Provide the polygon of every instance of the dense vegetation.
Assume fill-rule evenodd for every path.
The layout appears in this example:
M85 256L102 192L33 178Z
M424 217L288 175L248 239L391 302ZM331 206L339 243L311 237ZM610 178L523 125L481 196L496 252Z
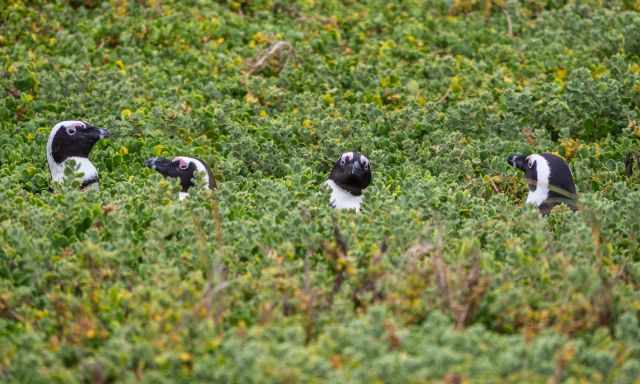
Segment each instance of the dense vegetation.
M322 382L637 382L640 374L640 16L639 1L478 1L339 1L73 0L57 2L6 0L0 11L0 376L2 382ZM50 128L59 120L82 119L111 130L113 138L98 143L91 156L101 175L100 192L78 192L72 182L50 191L44 148ZM527 184L506 162L507 154L545 151L565 156L574 171L582 207L577 214L561 207L545 217L523 204ZM374 180L366 194L363 214L331 211L323 183L340 152L356 149L372 160ZM175 200L179 186L142 165L147 156L197 155L211 165L219 186L214 193L201 190L182 203Z

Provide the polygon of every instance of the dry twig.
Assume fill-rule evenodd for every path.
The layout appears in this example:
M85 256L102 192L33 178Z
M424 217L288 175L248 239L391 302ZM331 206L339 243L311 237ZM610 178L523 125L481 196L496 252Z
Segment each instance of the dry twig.
M512 20L510 15L506 9L503 9L503 13L505 14L507 22L507 36L511 38L513 37L513 33Z
M490 176L486 178L488 179L491 186L495 193L501 193L501 192L498 187Z
M276 73L280 73L291 57L295 57L295 52L293 47L288 41L277 41L272 44L255 58L248 62L248 69L245 75L250 76L262 72L265 68L269 67Z

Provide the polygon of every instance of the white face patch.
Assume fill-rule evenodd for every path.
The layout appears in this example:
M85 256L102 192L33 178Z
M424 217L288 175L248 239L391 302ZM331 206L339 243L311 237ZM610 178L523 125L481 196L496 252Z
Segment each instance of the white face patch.
M548 162L543 156L536 154L532 154L526 158L529 169L536 165L536 173L537 181L535 190L529 192L526 201L527 204L531 204L539 207L548 197L549 193L549 186L550 168Z
M527 160L529 168L532 168L534 164L536 165L537 183L538 186L543 185L548 186L549 184L550 169L549 165L547 161L543 156L537 154L533 154L529 156L528 155Z
M351 161L353 158L353 152L346 152L340 157L344 160L347 161Z
M360 160L366 170L367 169L369 168L369 162L368 158L363 155L361 155Z

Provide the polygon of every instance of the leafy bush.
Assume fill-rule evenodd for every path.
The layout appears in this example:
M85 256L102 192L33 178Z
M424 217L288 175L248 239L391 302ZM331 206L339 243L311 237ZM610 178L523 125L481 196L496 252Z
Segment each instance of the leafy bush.
M0 201L0 379L4 382L230 382L391 381L414 382L634 382L640 374L639 297L640 170L624 163L640 152L640 61L636 2L502 1L357 2L311 1L11 1L0 12ZM100 191L84 193L67 184L50 190L44 150L50 129L57 121L78 118L109 128L114 137L98 143L91 156L100 171ZM527 188L520 175L505 163L510 152L557 152L569 161L577 183L581 210L557 208L546 218L522 204ZM361 214L330 211L323 183L340 152L354 149L367 153L375 174ZM219 186L215 192L199 190L182 203L176 200L179 185L142 166L146 157L194 155L211 165ZM268 52L282 40L293 48L273 55Z

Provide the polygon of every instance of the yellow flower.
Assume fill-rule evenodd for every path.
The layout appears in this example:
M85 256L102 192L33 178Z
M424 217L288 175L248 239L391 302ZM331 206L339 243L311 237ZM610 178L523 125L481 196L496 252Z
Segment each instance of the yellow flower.
M35 314L36 318L38 319L42 319L48 317L48 311L46 310L37 310Z
M591 70L593 79L597 79L600 78L608 72L606 67L604 65L600 64L598 64Z
M179 354L179 359L184 362L187 362L191 360L192 359L192 355L190 353L186 352L183 352Z
M119 72L123 74L127 73L126 72L125 65L123 61L121 60L116 60L115 63L118 68Z
M456 93L460 92L462 90L461 79L460 77L456 75L451 78L450 87L451 91L455 92Z
M122 156L128 155L129 151L128 153L128 148L125 146L121 146L119 150L119 154Z
M246 92L248 93L245 96L245 102L247 102L249 104L254 104L258 102L260 100L250 92Z
M154 146L154 153L156 156L160 156L163 153L165 148L162 144L157 144L159 145Z
M556 82L561 83L559 84L564 84L564 82L567 76L567 70L564 68L557 68L555 72L555 78Z
M336 102L335 101L332 95L328 93L327 93L322 96L322 100L328 105L332 105Z
M129 119L133 112L131 110L124 108L121 112L121 117L124 119Z
M128 9L128 0L115 0L113 3L114 11L115 15L120 17L125 16L127 15Z
M261 110L259 114L261 118L265 118L268 117L268 113L264 110Z
M571 138L565 138L567 139L562 139L561 138L560 143L564 151L564 157L568 160L569 160L574 157L574 156L579 149L580 149L581 145L578 141Z
M269 38L268 35L262 32L258 32L256 33L255 33L252 39L258 44L264 44L269 42Z
M312 121L308 119L305 119L302 124L304 128L308 129L312 127Z
M384 57L387 51L396 47L396 45L394 41L392 40L389 40L385 41L380 45L379 52L378 52L380 57Z

